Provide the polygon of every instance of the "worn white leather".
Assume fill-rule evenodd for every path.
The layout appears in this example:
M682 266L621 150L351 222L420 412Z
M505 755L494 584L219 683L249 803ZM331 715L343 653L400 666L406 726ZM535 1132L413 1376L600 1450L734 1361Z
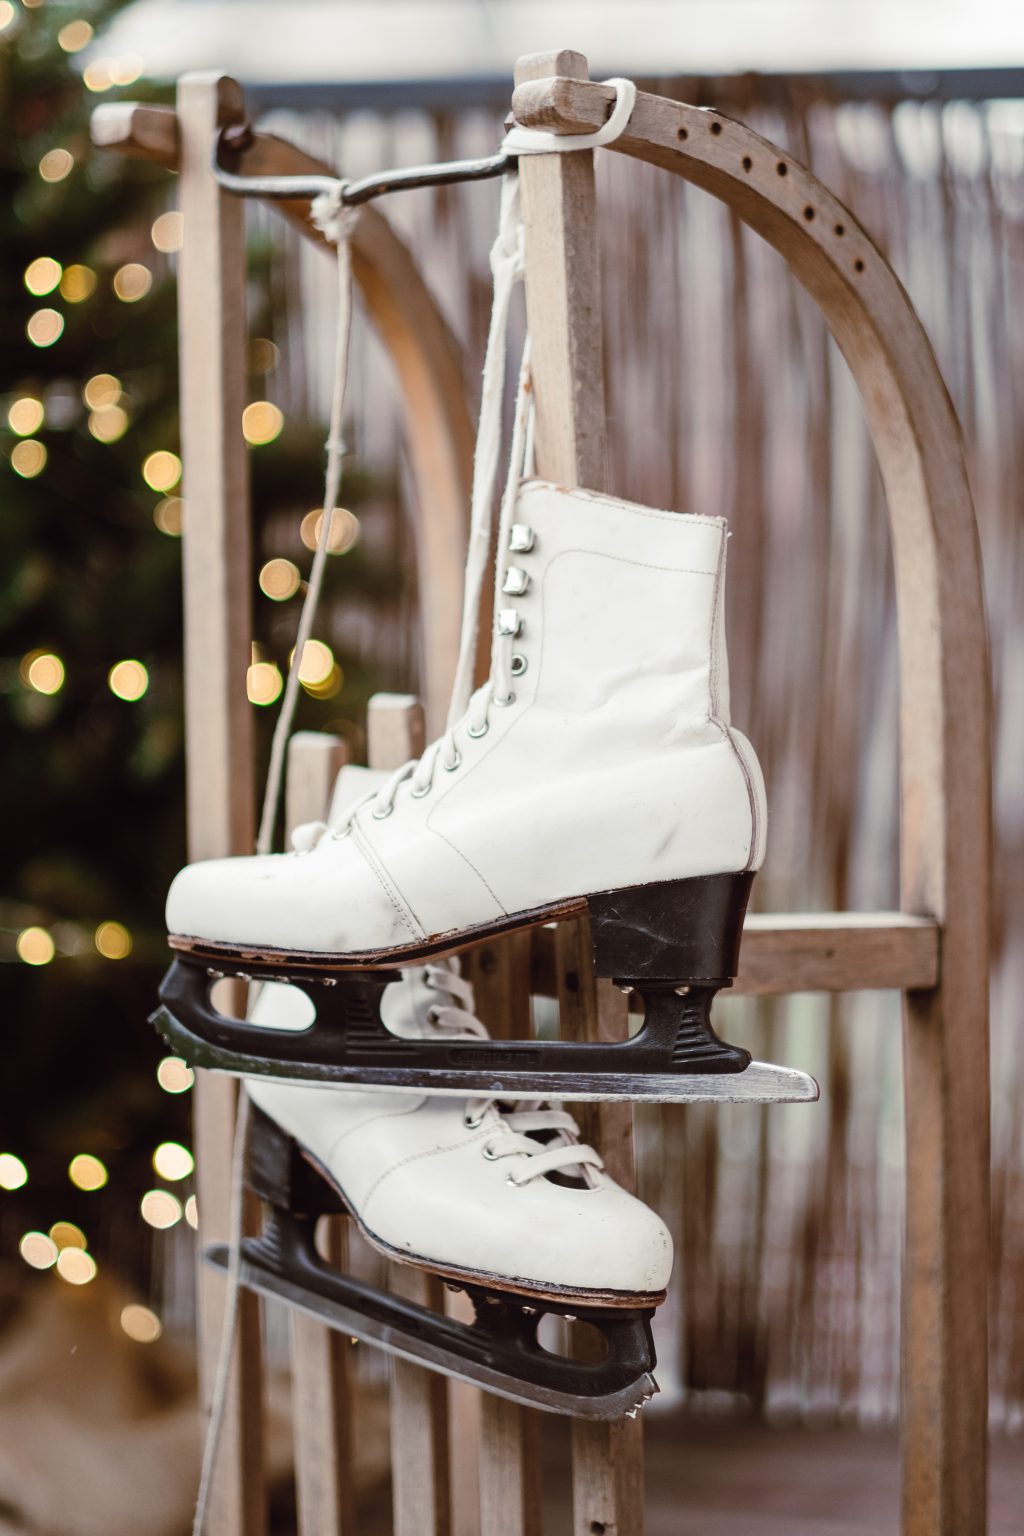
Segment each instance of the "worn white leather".
M750 743L729 725L727 663L723 620L726 529L723 520L663 512L592 493L531 480L519 490L514 519L534 532L533 549L500 557L496 608L515 607L523 625L512 649L527 663L508 707L489 706L487 734L471 739L464 723L454 732L461 763L451 772L438 761L426 796L415 798L407 781L399 787L391 814L378 820L371 801L358 810L346 837L323 836L308 852L191 865L177 877L168 898L167 921L172 934L288 950L357 954L434 938L565 898L656 881L759 867L764 854L765 796L759 767ZM500 589L510 565L530 578L524 595L506 596Z
M247 1091L255 1104L312 1153L336 1181L363 1226L387 1248L446 1268L544 1288L643 1295L660 1293L668 1283L672 1264L672 1239L660 1217L598 1169L589 1169L589 1186L560 1184L542 1175L518 1186L509 1178L522 1175L531 1158L525 1152L489 1161L483 1150L502 1133L499 1109L490 1107L477 1127L466 1126L466 1102L449 1098L357 1092L347 1087L289 1085L247 1078ZM254 1009L254 1021L281 1027L294 1003L294 989L275 984L264 987ZM422 985L420 972L409 970L405 978L412 989Z

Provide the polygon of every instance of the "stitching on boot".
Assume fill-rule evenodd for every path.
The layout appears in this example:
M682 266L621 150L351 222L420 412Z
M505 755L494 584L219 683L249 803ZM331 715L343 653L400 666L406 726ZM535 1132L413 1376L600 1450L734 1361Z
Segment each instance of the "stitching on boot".
M390 879L385 867L376 854L357 821L353 826L353 841L376 876L395 912L414 938L420 939L426 937L426 931L421 927L412 910L405 902L400 892Z
M489 1138L494 1134L493 1128L483 1128L455 1142L440 1146L436 1145L407 1155L381 1173L364 1196L363 1205L363 1216L375 1193L388 1178L403 1167L424 1159L462 1150L465 1147Z

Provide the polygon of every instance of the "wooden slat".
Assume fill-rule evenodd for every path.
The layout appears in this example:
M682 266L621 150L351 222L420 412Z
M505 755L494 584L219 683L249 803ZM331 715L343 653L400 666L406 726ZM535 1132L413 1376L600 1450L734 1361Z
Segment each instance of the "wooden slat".
M989 1191L988 959L990 923L991 768L990 681L979 545L960 429L925 332L900 282L855 217L791 156L721 115L642 93L615 151L661 166L710 191L777 249L820 308L860 390L886 493L894 555L900 661L901 906L908 912L929 912L942 926L942 969L937 987L904 994L904 1065L907 1177L902 1396L904 1536L953 1536L984 1531L986 1519ZM612 90L568 79L522 84L513 100L517 121L566 132L586 132L606 120Z
M392 1490L394 1536L448 1536L450 1524L449 1445L446 1383L440 1376L408 1362L392 1358L390 1397ZM369 702L367 728L370 767L389 771L400 766L422 750L424 734L424 709L418 699L410 695L376 694ZM388 1263L388 1284L397 1293L443 1313L445 1292L440 1280L410 1266Z
M129 102L102 103L91 114L90 133L93 144L100 148L115 149L150 160L167 168L179 168L180 146L176 113L172 108Z
M934 920L900 913L870 913L776 914L748 916L744 928L739 974L732 987L734 995L782 995L811 991L910 990L934 988L940 976L941 929ZM556 996L556 928L548 927L535 931L531 988L537 995Z
M292 1418L295 1465L298 1536L352 1536L356 1529L353 1468L354 1362L348 1338L295 1310L291 1315ZM325 733L301 732L291 736L288 747L286 787L286 825L289 832L300 823L325 817L338 773L346 758L346 743L340 738ZM347 1222L343 1217L322 1220L319 1238L322 1254L338 1268L347 1267Z
M606 482L605 404L593 155L578 151L568 155L524 156L520 162L526 242L526 306L533 348L532 367L536 406L536 468L539 476L567 485L603 490ZM640 1536L643 1526L641 1422L611 1426L578 1420L573 1422L573 1499L575 1536L611 1530L618 1536ZM572 964L580 983L574 993L563 989L560 999L566 1021L571 1004L577 1034L584 1039L623 1038L627 1030L626 1000L605 982L592 990L589 956L580 952ZM628 1104L587 1106L584 1131L600 1147L614 1176L632 1185L632 1111ZM587 62L580 54L561 52L520 58L515 69L516 85L556 75L587 79Z
M186 515L183 548L185 615L185 699L188 851L191 860L251 851L253 831L252 728L245 687L250 644L248 462L240 424L244 405L245 251L242 209L219 192L208 168L216 127L245 117L242 95L237 83L218 75L193 75L180 81L177 102L181 208L191 233L181 257L179 276L181 417ZM267 1525L262 1471L259 1308L252 1293L240 1297L237 1346L208 1527L220 1536L260 1536ZM236 1088L230 1079L199 1074L194 1105L200 1247L227 1236ZM200 1261L198 1284L200 1391L208 1409L220 1341L224 1293L223 1278Z

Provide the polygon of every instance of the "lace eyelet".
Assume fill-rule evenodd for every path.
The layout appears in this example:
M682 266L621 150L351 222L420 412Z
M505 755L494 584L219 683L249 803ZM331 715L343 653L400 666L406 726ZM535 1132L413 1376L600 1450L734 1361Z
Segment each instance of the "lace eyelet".
M473 739L479 739L486 735L489 729L489 722L485 721L480 729L477 730L467 726L467 735Z
M446 772L454 772L461 766L462 758L460 753L456 751L454 759L451 763L442 763Z
M388 805L381 809L374 808L371 812L372 818L379 821L386 819L392 814L393 806Z
M483 1122L483 1116L471 1117L467 1115L463 1120L464 1127L468 1130L474 1131L480 1128Z
M351 833L351 823L347 823L341 828L335 831L330 834L332 841L341 841L348 837Z
M508 695L503 699L494 696L493 703L500 708L507 708L514 704L516 700L516 694L511 690Z
M440 1022L440 1010L436 1005L432 1005L427 1012L427 1019L430 1024L437 1024Z
M494 1149L493 1143L488 1142L483 1144L481 1151L482 1155L486 1160L493 1161L497 1159L497 1154Z
M411 798L419 800L426 797L431 792L432 784L428 782L422 789L418 789L411 787L409 792Z
M512 658L510 670L513 677L518 677L522 675L526 672L528 663L526 657L519 653L515 653Z
M526 1181L517 1179L515 1177L511 1172L506 1177L506 1183L517 1189L522 1189L525 1185Z

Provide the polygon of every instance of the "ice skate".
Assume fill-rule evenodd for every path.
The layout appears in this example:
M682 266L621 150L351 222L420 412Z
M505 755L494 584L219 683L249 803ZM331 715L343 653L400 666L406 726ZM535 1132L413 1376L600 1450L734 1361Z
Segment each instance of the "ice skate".
M604 1174L597 1151L580 1143L572 1116L545 1104L386 1095L249 1080L248 1089L255 1106L248 1158L248 1183L269 1207L263 1234L243 1241L241 1283L309 1312L339 1330L418 1363L532 1406L606 1420L634 1411L656 1390L650 1320L670 1277L673 1243L659 1217ZM466 1324L344 1275L321 1259L313 1243L318 1215L347 1211L371 1244L389 1257L434 1273L472 1298L476 1321ZM472 990L451 961L408 971L384 993L384 1017L400 1037L487 1040L487 1031L472 1012ZM600 1330L606 1352L593 1364L569 1359L538 1342L538 1330L547 1315L576 1318ZM288 987L265 986L252 1012L253 1028L301 1024L301 996ZM227 1249L214 1250L212 1260L226 1266Z
M802 1073L750 1061L748 1052L719 1041L708 1019L712 996L735 976L747 894L764 854L766 810L761 771L749 742L731 726L724 628L725 523L718 519L661 512L605 496L534 481L521 484L501 538L491 676L446 735L328 827L310 829L299 852L194 864L178 875L167 900L170 942L178 957L163 985L161 1027L175 1048L196 1065L389 1089L578 1099L814 1099L814 1081ZM519 1041L496 1044L396 1039L379 1019L379 1000L395 968L451 953L487 937L577 914L591 916L595 972L633 990L644 1003L645 1025L633 1039L612 1045ZM307 1033L269 1034L217 1013L208 999L211 982L223 975L290 981L306 993L316 1014Z

